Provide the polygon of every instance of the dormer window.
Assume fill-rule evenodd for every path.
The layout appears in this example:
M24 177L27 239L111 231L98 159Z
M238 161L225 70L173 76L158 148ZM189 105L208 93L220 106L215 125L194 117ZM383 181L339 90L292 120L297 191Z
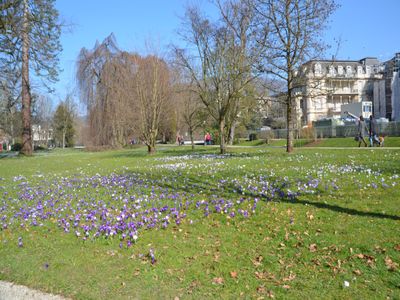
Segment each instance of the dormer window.
M321 65L322 64L317 63L315 66L315 75L321 75L322 70Z
M335 74L335 68L332 66L330 66L329 69L329 74L332 76L336 75Z

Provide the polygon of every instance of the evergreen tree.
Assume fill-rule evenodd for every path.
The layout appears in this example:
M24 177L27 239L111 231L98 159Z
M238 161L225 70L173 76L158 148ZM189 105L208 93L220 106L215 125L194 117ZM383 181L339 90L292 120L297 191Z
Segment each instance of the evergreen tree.
M75 132L74 123L74 115L73 110L69 104L68 106L68 102L61 102L58 106L54 115L53 120L53 137L55 141L56 145L63 147L61 148L70 147L74 147L74 136Z
M58 20L58 12L55 8L55 0L10 0L5 3L0 5L0 65L2 69L12 70L21 76L20 87L21 85L22 119L23 126L22 141L23 144L21 152L27 155L32 155L31 111L31 79L29 74L31 70L38 78L42 79L41 83L48 87L48 83L55 82L58 78L58 55L61 50L60 38L61 26Z

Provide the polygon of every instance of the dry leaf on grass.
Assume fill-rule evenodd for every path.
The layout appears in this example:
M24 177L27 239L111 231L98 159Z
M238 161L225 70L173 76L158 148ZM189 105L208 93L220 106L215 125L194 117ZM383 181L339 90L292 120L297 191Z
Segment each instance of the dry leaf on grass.
M364 254L359 253L361 254L356 254L355 256L360 259L362 259L366 261L367 265L372 266L374 265L376 259L372 256Z
M353 271L354 274L359 276L362 275L362 272L358 269L354 270Z
M258 256L252 261L255 267L256 266L260 266L263 259L264 258L260 255Z
M317 245L315 244L311 244L309 247L309 251L312 252L316 252L317 250Z
M393 262L393 260L388 256L386 256L385 261L385 263L389 271L396 271L399 265L395 262Z
M284 283L285 282L294 280L296 277L296 275L292 272L290 272L288 277L283 278Z
M215 277L217 278L213 278L212 283L215 284L222 284L224 283L224 279L221 277Z

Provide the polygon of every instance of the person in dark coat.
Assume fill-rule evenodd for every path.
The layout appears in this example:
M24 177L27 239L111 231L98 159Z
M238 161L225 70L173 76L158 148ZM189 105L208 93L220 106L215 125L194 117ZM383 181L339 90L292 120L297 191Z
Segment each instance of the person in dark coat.
M361 143L363 143L366 148L367 146L367 144L364 138L368 133L368 129L365 123L363 116L360 116L359 120L358 121L358 134L359 146L357 147L361 147Z

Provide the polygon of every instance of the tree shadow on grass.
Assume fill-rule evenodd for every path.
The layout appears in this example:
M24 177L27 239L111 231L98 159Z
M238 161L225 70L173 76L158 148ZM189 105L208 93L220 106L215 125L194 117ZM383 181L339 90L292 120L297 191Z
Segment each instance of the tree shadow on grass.
M229 184L222 187L218 185L218 183L203 176L194 176L186 179L183 185L171 184L164 182L161 185L166 188L191 194L201 193L204 195L221 197L225 197L227 198L232 197L232 194L238 197L245 197L258 198L267 201L281 202L299 205L306 205L313 206L320 209L326 209L331 211L355 216L375 218L399 221L400 220L400 216L387 214L378 212L374 212L364 211L352 208L344 207L338 205L300 199L295 196L290 197L287 195L271 198L263 194L254 193L249 191L243 191L236 186ZM283 181L279 178L270 178L270 181L279 189L279 182Z
M341 207L341 206L324 203L319 202L315 202L307 200L300 200L296 198L295 200L285 199L281 199L280 202L283 202L293 204L307 205L316 207L322 209L327 209L336 212L349 214L350 215L366 217L371 217L376 218L396 220L400 220L400 216L392 215L376 212L367 212L345 207Z
M205 188L207 188L210 195L218 193L221 196L225 197L229 197L229 195L236 194L242 197L246 197L259 198L268 201L281 202L298 205L306 205L313 206L320 209L325 209L330 210L334 212L343 213L355 216L378 218L383 219L396 220L400 220L400 216L376 212L368 212L364 211L332 204L317 202L306 200L301 200L297 197L287 197L287 196L276 198L271 199L265 196L266 195L252 193L247 191L245 192L240 191L233 186L225 186L222 191L216 184L212 184L207 180L202 179L200 176L196 178L191 178L190 183L186 182L186 186L179 188L183 191L190 193L195 193L200 190L204 192ZM176 187L172 186L167 187L176 189Z
M166 146L160 145L162 146L157 147L156 152L152 155L148 155L147 148L143 146L130 149L126 149L122 151L109 152L101 157L106 158L150 158L175 157L179 158L180 157L191 156L200 158L204 158L208 156L212 159L213 157L218 159L223 158L223 159L230 158L262 156L266 156L268 154L255 152L253 153L248 153L234 152L236 151L229 152L224 155L219 154L219 150L215 147L203 147L201 146L197 147L193 150L187 146L182 147L170 145Z

